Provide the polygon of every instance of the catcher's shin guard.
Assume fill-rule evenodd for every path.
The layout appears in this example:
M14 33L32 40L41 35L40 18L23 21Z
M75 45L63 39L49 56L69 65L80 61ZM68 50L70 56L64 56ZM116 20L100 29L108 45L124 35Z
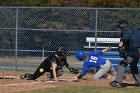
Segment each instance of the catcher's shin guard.
M63 69L61 69L56 72L57 77L61 76L64 72Z
M52 80L54 78L52 70L51 70L49 74L48 73L46 77L50 80ZM60 70L56 71L56 76L58 77L60 76L64 73L63 69L58 69Z

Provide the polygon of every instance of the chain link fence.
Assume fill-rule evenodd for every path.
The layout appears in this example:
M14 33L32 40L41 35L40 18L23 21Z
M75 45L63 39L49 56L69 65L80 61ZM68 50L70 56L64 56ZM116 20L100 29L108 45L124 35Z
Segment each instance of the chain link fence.
M86 37L94 37L97 39L98 37L105 38L119 38L120 32L116 26L116 22L120 19L125 19L129 21L130 25L140 28L140 9L134 8L86 8L66 7L0 7L0 63L0 69L4 69L25 70L32 70L36 69L45 58L52 53L59 47L61 46L65 47L68 51L68 61L72 67L82 68L82 62L75 60L75 52L79 50L88 51L93 51L98 49L98 46L105 46L112 45L113 48L119 46L115 43L110 44L108 43L101 44L97 42L93 42L92 47L85 48L84 46L88 45L88 42L86 41ZM118 55L117 48L114 48L111 52L109 56L104 54L103 57L110 59L114 64L118 63L120 59Z

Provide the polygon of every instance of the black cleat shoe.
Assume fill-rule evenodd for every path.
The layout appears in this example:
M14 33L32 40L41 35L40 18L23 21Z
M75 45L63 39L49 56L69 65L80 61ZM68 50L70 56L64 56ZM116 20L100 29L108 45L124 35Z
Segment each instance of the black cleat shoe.
M21 74L20 79L25 79L24 75L22 75Z
M116 81L113 81L108 84L113 87L121 88L128 87L122 83L120 83Z
M33 74L29 73L27 73L25 74L20 76L20 79L29 80L35 80L33 78Z
M112 81L108 83L110 84L109 85L113 87L117 86L116 85L116 81Z

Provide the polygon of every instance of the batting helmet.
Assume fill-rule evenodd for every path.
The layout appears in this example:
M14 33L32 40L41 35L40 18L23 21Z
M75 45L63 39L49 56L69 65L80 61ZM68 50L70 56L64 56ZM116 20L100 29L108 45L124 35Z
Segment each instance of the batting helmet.
M84 51L77 51L76 54L76 58L81 61L83 61L85 56L85 55Z

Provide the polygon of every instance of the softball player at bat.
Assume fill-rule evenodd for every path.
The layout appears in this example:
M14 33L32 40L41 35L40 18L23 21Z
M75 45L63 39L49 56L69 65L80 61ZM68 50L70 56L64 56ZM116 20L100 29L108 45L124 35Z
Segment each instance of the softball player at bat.
M100 58L99 55L102 55L100 54L107 52L105 51L111 50L111 47L108 47L102 50L98 50L95 52L91 52L85 53L81 51L79 52L77 52L76 57L77 59L81 61L84 60L83 67L83 69L81 73L77 78L77 79L81 79L82 77L86 75L86 73L89 69L89 68L93 67L98 68L100 68L98 72L94 75L94 79L97 79L98 80L102 77L108 73L112 75L112 79L114 80L116 75L116 72L113 66L112 67L112 63L108 60L103 58Z

